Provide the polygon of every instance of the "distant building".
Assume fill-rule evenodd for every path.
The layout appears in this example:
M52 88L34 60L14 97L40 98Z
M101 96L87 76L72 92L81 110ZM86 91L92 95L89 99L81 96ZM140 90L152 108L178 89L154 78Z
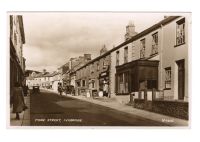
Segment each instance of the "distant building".
M41 72L33 70L25 70L25 75L26 77L31 76L35 76L33 75L37 73L41 73Z
M98 95L101 90L102 94L104 89L109 85L109 79L110 55L105 52L105 53L98 57L90 61L86 64L83 66L82 66L76 70L76 95L85 95L90 94L90 96L98 96ZM109 95L109 91L108 88L105 92L107 96Z
M42 71L44 72L40 72L31 70L27 70L27 75L29 72L29 76L26 77L26 84L30 89L34 86L40 86L40 88L46 89L50 89L56 92L58 87L58 83L61 82L61 73L57 71L55 71L51 73L50 73L45 70Z
M39 74L41 74L41 72L32 70L26 70L25 73L26 81L26 85L30 88L31 88L35 85L40 85L37 83L39 82L35 80L35 77Z
M74 71L78 68L84 65L91 60L91 54L85 54L82 56L77 57L73 58L70 58L69 62L65 63L69 65L69 67L67 71L62 74L63 85L65 86L69 86L70 85L75 86L75 79L76 77Z

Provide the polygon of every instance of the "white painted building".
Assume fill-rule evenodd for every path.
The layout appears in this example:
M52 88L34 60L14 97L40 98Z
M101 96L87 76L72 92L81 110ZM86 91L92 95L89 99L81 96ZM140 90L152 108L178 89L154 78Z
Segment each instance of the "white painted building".
M155 88L163 93L165 99L176 100L188 100L188 56L189 40L188 33L190 25L190 15L183 16L170 16L164 19L158 23L139 33L123 43L109 51L111 54L110 84L110 89L111 97L119 97L126 95L128 99L130 93L137 91L145 87L149 89ZM145 66L150 66L145 69L141 69ZM138 73L136 70L136 68L140 69Z

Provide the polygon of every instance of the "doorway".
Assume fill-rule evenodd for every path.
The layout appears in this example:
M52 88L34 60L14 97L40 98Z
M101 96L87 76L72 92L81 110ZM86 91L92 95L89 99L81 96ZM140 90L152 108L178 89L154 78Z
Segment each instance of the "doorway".
M183 100L184 99L184 95L185 85L184 87L185 81L185 67L184 63L185 65L184 59L182 60L180 60L176 62L178 67L178 98L179 100Z

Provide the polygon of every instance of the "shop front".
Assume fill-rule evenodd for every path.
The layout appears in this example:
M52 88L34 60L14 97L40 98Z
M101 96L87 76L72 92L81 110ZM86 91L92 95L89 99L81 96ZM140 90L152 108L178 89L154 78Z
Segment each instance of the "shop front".
M79 79L75 81L76 85L75 90L75 95L78 95L76 96L80 95L81 81L81 79Z
M98 97L97 89L97 85L96 80L95 78L89 78L88 84L89 86L88 90L89 96L96 97Z
M116 88L115 86L116 95L128 95L132 92L139 92L140 90L144 90L158 89L158 67L159 61L140 60L136 60L116 67Z
M108 96L109 89L108 91L109 87L109 72L107 71L105 71L99 74L99 92L103 91L101 92L103 92L103 96L109 97Z

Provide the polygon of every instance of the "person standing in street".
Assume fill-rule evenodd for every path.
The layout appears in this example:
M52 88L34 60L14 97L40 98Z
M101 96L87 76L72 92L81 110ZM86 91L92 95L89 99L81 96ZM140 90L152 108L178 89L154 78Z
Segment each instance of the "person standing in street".
M28 86L27 85L23 85L23 90L24 96L27 96L28 92Z
M104 81L103 92L103 96L109 97L108 96L108 85L106 81Z
M58 86L58 91L61 96L62 96L62 92L63 88L62 90L62 85L59 81Z
M20 113L28 108L25 104L23 92L23 88L21 87L19 83L15 83L15 85L13 93L13 99L12 97L13 101L13 113L16 113L16 119L18 120L20 119L19 114Z

